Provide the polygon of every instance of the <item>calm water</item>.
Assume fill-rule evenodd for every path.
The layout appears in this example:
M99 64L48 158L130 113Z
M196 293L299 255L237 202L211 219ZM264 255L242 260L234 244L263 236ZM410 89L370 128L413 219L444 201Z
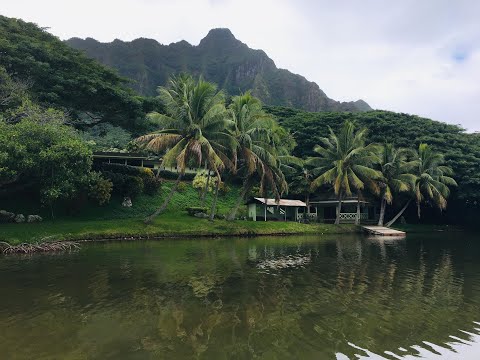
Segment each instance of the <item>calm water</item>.
M373 358L403 359L422 358L480 359L480 244L475 236L437 234L430 236L409 236L407 240L383 241L351 236L324 238L285 238L128 242L84 245L78 253L0 258L0 359L342 359Z

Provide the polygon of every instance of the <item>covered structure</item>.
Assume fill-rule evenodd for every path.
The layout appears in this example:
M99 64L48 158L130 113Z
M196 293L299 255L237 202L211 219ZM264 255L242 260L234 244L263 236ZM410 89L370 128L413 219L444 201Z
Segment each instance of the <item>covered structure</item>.
M299 214L302 214L306 210L306 205L303 201L297 200L281 199L277 201L276 199L263 198L255 197L247 202L248 210L248 218L254 221L297 221L299 220Z
M113 152L95 152L93 155L93 161L97 163L110 163L117 164L140 167L147 167L152 169L156 169L161 168L162 162L162 158L157 156L149 156L141 154L135 153Z
M342 200L342 206L340 216L340 223L355 223L358 216L359 218L358 223L373 223L379 220L379 209L376 205L375 201L371 199L360 198L356 197L349 197ZM337 215L337 211L339 200L332 197L320 197L310 201L310 211L305 214L300 214L300 219L308 218L311 221L326 223L331 223L335 222Z

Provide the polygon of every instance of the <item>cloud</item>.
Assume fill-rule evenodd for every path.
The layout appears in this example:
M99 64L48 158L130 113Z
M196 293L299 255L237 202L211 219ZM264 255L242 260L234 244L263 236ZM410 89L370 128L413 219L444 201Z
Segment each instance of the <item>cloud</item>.
M458 123L472 131L480 129L480 101L480 23L477 19L480 9L480 2L465 0L404 0L395 2L379 0L319 1L315 0L245 0L241 2L232 0L182 0L176 1L142 0L92 1L18 0L2 4L3 15L18 17L50 27L50 31L63 39L74 37L93 37L102 41L110 41L116 38L131 40L138 37L154 38L165 44L184 39L196 45L212 27L229 27L236 37L251 47L265 50L278 66L300 74L317 83L330 97L340 100L365 99L372 107L415 114L451 123Z

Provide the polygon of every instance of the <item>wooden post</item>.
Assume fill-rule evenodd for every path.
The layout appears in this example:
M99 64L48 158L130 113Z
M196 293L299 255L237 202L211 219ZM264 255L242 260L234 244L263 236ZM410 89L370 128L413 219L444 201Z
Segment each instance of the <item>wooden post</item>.
M285 207L285 212L284 217L286 223L287 220L287 207Z
M265 202L264 213L264 220L266 223L267 219L267 205Z

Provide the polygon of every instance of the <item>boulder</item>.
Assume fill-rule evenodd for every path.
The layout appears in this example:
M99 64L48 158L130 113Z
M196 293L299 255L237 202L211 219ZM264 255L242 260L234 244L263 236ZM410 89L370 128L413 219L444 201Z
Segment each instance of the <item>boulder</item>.
M201 212L197 212L199 213L195 213L194 216L194 217L201 218L209 218L209 215L205 213Z
M7 211L5 210L0 210L0 222L14 222L15 216L15 214Z
M41 216L37 215L28 215L27 218L27 222L30 223L39 222L43 221L43 218Z
M132 207L132 201L130 197L124 197L124 199L122 203L122 206L125 207Z
M18 223L24 223L25 221L25 216L22 214L17 214L14 219L15 222Z

